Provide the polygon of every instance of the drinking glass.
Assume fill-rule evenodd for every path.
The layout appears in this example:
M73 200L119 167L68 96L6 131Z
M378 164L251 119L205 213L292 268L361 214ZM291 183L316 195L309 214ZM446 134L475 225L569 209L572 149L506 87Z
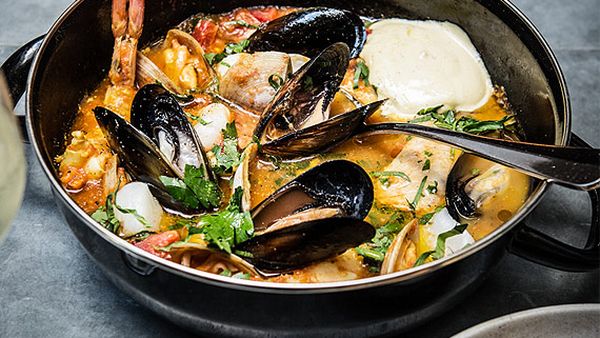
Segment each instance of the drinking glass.
M23 195L26 177L26 164L24 156L22 141L18 126L17 121L12 109L13 105L2 74L0 73L0 243L8 232L10 224L19 209Z

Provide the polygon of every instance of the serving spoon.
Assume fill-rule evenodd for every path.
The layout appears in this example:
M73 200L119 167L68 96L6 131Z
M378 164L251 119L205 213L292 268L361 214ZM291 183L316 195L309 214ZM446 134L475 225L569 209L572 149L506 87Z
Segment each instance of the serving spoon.
M366 114L358 110L338 115L334 119L345 120L343 129L338 123L332 123L331 119L311 126L266 143L263 147L263 151L267 152L271 149L276 149L278 145L284 145L295 151L300 150L297 155L303 155L302 149L307 148L322 150L328 149L354 136L364 136L382 134L409 134L440 142L457 147L467 152L520 171L533 177L576 189L589 191L600 187L600 149L596 149L539 144L498 139L431 127L412 123L388 123L366 124L366 120L370 114ZM346 134L342 138L339 134ZM333 139L331 135L338 135Z

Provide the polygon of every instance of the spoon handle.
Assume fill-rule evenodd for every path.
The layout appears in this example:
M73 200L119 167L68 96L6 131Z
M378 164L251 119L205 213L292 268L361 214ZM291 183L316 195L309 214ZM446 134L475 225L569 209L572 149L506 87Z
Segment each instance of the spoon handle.
M521 171L531 176L569 187L588 191L600 187L600 149L555 146L497 139L409 123L382 123L364 126L359 132L360 135L385 134L395 133L410 134L455 146L465 151Z

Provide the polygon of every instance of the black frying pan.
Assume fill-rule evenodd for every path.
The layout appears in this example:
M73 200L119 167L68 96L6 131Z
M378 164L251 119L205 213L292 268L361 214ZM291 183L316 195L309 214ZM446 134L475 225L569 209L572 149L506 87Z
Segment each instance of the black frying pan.
M66 137L82 97L94 89L107 74L113 43L110 27L110 0L77 0L57 21L43 40L34 41L17 51L3 66L14 98L18 98L27 88L27 129L32 145L51 184L57 203L73 232L97 264L116 285L153 311L186 328L203 333L241 336L284 335L316 336L320 335L361 336L374 333L389 334L408 329L440 314L459 302L471 291L508 250L538 263L570 271L597 269L599 262L599 229L598 190L590 192L593 211L589 240L584 248L574 248L519 223L536 205L548 187L548 183L536 181L524 206L512 219L488 236L461 253L409 271L354 281L323 284L284 285L233 279L201 272L162 260L128 244L97 224L70 199L57 178L53 158L64 151ZM570 106L563 76L549 47L528 20L510 2L501 0L371 1L356 0L336 1L239 1L147 0L142 45L160 37L171 27L197 12L225 12L237 7L270 4L301 6L321 5L349 9L366 16L446 20L459 24L470 36L480 52L495 83L504 85L525 132L528 141L547 144L588 146L570 132Z

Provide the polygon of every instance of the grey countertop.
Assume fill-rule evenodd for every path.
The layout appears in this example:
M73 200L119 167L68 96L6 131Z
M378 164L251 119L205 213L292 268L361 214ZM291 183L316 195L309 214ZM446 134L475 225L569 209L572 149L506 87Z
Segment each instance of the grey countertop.
M22 207L5 242L0 245L0 337L34 337L39 336L62 337L164 336L184 337L190 335L145 309L113 286L94 265L68 229L56 207L47 181L31 150L26 147L29 168L26 192ZM485 320L516 311L546 305L585 302L600 302L599 273L566 273L543 267L508 255L470 299L445 314L407 335L445 337ZM516 5L522 9L543 33L556 53L567 78L573 107L573 130L597 148L600 144L600 0L565 1L561 0L515 0ZM44 33L71 0L0 0L0 62L24 42ZM581 245L585 239L591 208L585 194L553 187L536 210L525 220L528 224L560 237L571 243Z

